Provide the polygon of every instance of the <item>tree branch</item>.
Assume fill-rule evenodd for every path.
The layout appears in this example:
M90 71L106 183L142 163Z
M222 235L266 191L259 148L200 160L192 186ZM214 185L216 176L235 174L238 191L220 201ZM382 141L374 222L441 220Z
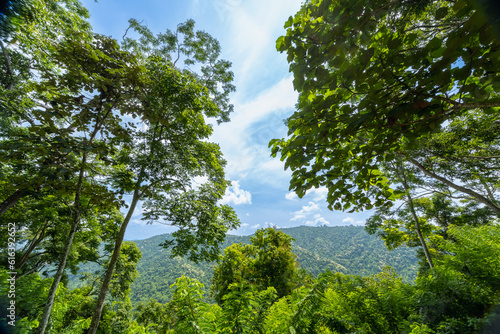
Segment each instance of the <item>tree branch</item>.
M480 194L472 190L458 185L428 170L422 165L417 161L411 157L405 156L406 160L408 161L419 169L426 175L440 181L454 189L469 195L476 199L479 202L489 207L500 217L500 208L487 198Z

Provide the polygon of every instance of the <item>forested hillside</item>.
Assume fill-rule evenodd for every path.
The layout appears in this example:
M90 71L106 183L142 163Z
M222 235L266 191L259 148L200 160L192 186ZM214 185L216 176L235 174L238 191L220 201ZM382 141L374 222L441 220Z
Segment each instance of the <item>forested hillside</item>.
M297 256L297 260L301 268L305 269L315 277L319 274L328 270L345 274L367 276L378 273L386 266L391 266L408 282L415 280L417 269L417 259L414 250L409 248L400 248L392 251L388 251L381 240L366 233L363 227L298 227L281 230L297 240L293 243L292 250ZM174 284L177 278L183 275L199 280L208 289L213 273L214 262L197 264L181 257L169 258L170 252L166 249L159 247L162 242L171 238L171 235L160 235L144 240L134 241L143 254L137 265L138 276L131 286L130 296L133 302L148 301L151 297L162 303L168 302L171 297L170 285ZM250 236L240 236L228 235L223 246L225 248L234 243L250 243Z
M213 141L214 126L230 121L234 74L229 61L220 58L222 45L190 19L158 34L142 21L130 19L119 40L91 29L89 11L77 0L10 0L0 7L0 288L0 330L20 334L212 334L374 334L495 334L500 324L500 15L487 1L449 0L308 0L287 21L274 47L285 55L299 99L285 121L288 134L252 151L256 161L264 154L281 160L276 164L261 164L257 175L271 181L278 165L289 171L281 204L317 194L330 210L371 213L364 227L328 227L260 228L249 238L226 235L243 224L231 204L252 204L249 192L232 185L225 168L246 176L223 157L221 146ZM138 215L143 221L164 223L176 227L174 233L135 242L125 240L126 230ZM258 114L265 105L290 94L265 93L264 101L246 103L226 138L245 133L241 116ZM289 222L314 216L306 225L327 222L317 204L295 211ZM244 65L242 74L260 76L265 70ZM71 277L87 267L81 281ZM258 36L268 36L265 24Z

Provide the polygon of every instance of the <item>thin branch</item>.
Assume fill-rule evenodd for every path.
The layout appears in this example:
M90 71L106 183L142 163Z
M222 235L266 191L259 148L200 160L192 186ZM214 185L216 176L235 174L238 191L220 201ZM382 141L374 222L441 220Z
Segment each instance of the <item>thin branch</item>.
M404 156L406 160L411 163L419 169L426 175L430 177L440 181L454 189L471 196L481 203L489 207L500 217L500 208L494 203L487 198L471 189L466 188L458 185L445 178L438 175L432 172L427 169L416 160L408 156Z

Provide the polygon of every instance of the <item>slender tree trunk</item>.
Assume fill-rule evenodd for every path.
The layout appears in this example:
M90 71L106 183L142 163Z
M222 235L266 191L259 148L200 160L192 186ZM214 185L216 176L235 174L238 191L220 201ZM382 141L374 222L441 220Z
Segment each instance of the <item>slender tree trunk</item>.
M401 181L405 190L409 208L415 224L415 229L419 238L422 247L426 258L430 268L434 268L433 262L431 257L424 237L421 232L420 226L419 219L415 211L413 200L410 193L410 188L408 184L403 165L400 160L399 163Z
M2 215L12 207L22 198L28 195L29 191L26 189L21 189L16 191L12 194L0 204L0 215Z
M415 223L415 229L419 238L420 242L422 246L428 263L431 269L434 268L433 262L426 244L425 240L422 235L420 227L419 220L418 216L417 216L414 208L413 201L410 194L409 195L409 190L407 190L407 194L408 202L409 207Z
M10 77L10 81L7 86L7 90L12 90L13 88L14 74L12 70L11 61L11 59L2 41L0 39L0 46L2 50L4 56L7 73Z
M500 217L500 207L484 196L472 190L458 185L428 170L416 160L412 158L406 156L405 159L414 165L422 171L426 175L440 181L454 189L469 195L476 199L480 203L484 204L490 208Z
M144 176L145 166L143 165L138 175L131 205L123 222L116 240L114 250L109 263L100 291L89 329L86 332L86 334L95 334L98 328L105 300L114 271L120 252L126 229L135 209L137 203L141 197L140 191ZM156 123L156 128L159 126ZM151 150L150 154L152 154Z
M58 267L53 283L49 291L49 293L38 329L37 334L44 334L47 326L51 311L58 285L63 275L70 249L77 229L79 224L81 211L80 206L80 197L83 184L84 175L88 153L86 150L83 154L81 167L79 173L77 188L75 192L75 203L73 221L70 230ZM98 132L101 128L108 115L110 114L117 101L115 101L115 104L106 111L101 119L96 118L96 123L93 131L87 142L90 146L92 144ZM102 99L104 98L101 93L101 98L100 105L97 111L102 112Z
M75 205L73 219L69 234L66 241L63 252L60 259L57 271L50 289L37 332L39 334L44 334L47 327L58 285L63 275L69 253L80 219L80 196L82 187L87 156L87 153L85 152L82 159L82 164L79 173L79 177L75 197Z
M123 222L116 240L114 250L103 281L97 301L96 307L95 307L90 326L86 333L89 334L95 334L98 328L101 315L105 300L114 271L116 264L120 254L121 248L123 242L126 229L131 218L135 210L136 205L140 197L139 192L139 188L138 186L134 192L132 201L127 214ZM140 180L136 183L140 186Z

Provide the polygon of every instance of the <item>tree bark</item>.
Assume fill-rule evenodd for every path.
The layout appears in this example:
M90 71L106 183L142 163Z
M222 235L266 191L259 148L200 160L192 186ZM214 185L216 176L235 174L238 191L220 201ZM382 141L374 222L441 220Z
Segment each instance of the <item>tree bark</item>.
M120 254L121 248L123 242L126 229L131 218L135 210L136 205L140 197L139 192L139 188L138 186L134 192L132 202L126 216L123 222L116 240L114 250L102 284L95 309L92 318L90 326L86 333L89 334L95 334L98 328L105 300L114 271L116 264ZM140 180L136 183L140 186Z
M424 252L426 258L430 268L434 268L433 262L431 257L424 237L421 232L420 226L419 219L415 211L414 206L413 200L410 193L410 188L407 182L405 173L404 168L401 162L400 163L401 180L405 190L409 208L415 224L415 229Z
M408 204L415 223L415 229L419 238L420 242L422 246L428 263L431 269L434 268L433 262L428 249L424 238L421 232L420 227L418 216L416 214L411 196L408 190L407 191Z
M31 254L36 247L43 239L45 235L45 231L47 227L48 223L46 222L41 229L34 237L27 248L20 260L19 263L18 269L21 269L26 263L29 259Z
M11 59L2 41L0 39L0 46L2 50L4 56L7 73L10 77L11 79L9 83L6 88L8 89L6 90L12 90L13 88L14 74L12 70L11 61Z
M29 191L26 189L20 189L18 190L17 190L6 199L0 204L0 216L2 215L12 207L22 198L28 195Z
M476 199L479 202L489 207L500 217L500 207L484 196L472 190L458 185L428 170L416 160L407 156L405 158L419 169L426 175L440 181L454 189L469 195Z
M58 285L63 275L69 253L80 219L80 196L82 188L87 155L85 151L82 160L82 164L79 173L79 177L75 197L75 208L72 223L69 234L65 244L63 252L60 259L57 271L50 289L37 332L39 334L44 334L47 327Z

